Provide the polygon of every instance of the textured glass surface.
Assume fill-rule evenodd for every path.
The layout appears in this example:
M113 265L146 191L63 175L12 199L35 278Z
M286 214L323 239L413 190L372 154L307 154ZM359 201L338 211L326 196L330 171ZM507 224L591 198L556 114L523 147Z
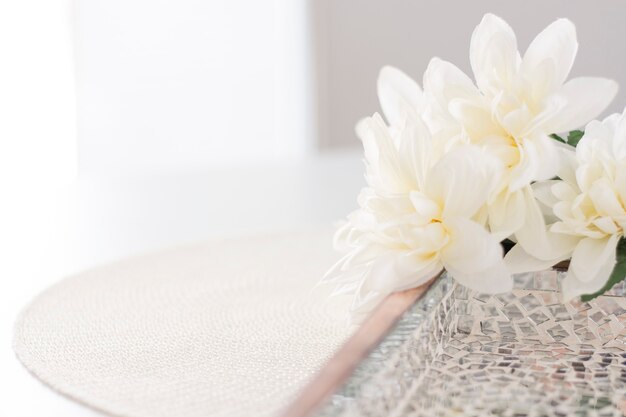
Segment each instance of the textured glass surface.
M623 283L616 285L611 292L588 303L577 301L563 305L558 299L558 283L565 273L550 270L516 276L516 289L512 294L492 296L476 293L455 284L445 275L404 316L396 327L360 366L346 384L317 415L322 416L528 416L621 416L626 414L626 288Z

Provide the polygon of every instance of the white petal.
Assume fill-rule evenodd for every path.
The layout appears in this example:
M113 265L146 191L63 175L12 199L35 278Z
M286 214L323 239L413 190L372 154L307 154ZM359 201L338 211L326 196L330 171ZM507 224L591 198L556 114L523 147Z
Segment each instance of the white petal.
M546 98L547 93L535 91L536 96L533 102L535 107L539 109L539 114L532 114L532 118L520 133L518 137L523 137L537 135L545 136L549 133L560 132L556 128L564 110L568 106L568 101L564 96L557 94L550 95ZM530 89L538 90L537 83L529 86Z
M569 145L556 142L558 153L560 157L560 164L558 173L558 177L572 185L576 184L576 169L578 165L578 162L576 158L576 149Z
M443 217L452 216L472 217L485 203L493 188L497 169L490 157L481 152L477 147L468 145L458 147L443 157L433 168L430 173L425 193L443 208Z
M506 132L499 123L495 122L492 115L491 110L486 104L481 101L462 99L452 99L448 106L448 110L453 117L462 125L464 129L471 138L477 140L490 136L506 136Z
M509 186L512 191L521 189L529 185L534 181L541 181L550 179L555 177L560 167L560 160L555 141L545 136L538 136L540 137L528 138L520 142L518 146L520 163L514 167L511 173L512 179Z
M572 201L576 198L578 194L576 189L570 184L564 181L556 180L555 181L551 181L552 185L551 190L554 195L558 200L567 201Z
M522 103L507 112L498 112L498 119L501 124L512 137L518 138L522 138L525 136L533 117L533 115L527 105Z
M498 89L509 83L517 71L520 60L515 34L509 25L502 19L492 14L486 14L480 23L475 29L472 35L470 47L470 61L478 86L485 92L492 88Z
M432 220L441 216L441 209L434 201L424 194L420 192L415 191L410 193L410 200L417 214L428 222Z
M621 115L617 114L612 114L601 120L594 120L588 123L583 130L586 132L576 147L576 157L582 162L593 162L596 158L596 153L600 153L604 155L609 155L612 151L611 143L621 119Z
M507 267L512 274L531 272L544 270L551 267L559 262L568 258L570 254L565 254L559 258L547 260L539 259L527 253L521 245L517 244L505 255L504 260Z
M433 145L430 133L420 117L409 119L404 125L400 137L399 157L406 173L414 179L418 189L423 189L425 181L425 176L428 169L432 165L431 160L433 157Z
M451 100L456 99L463 99L471 101L481 101L481 96L478 90L469 77L453 64L438 58L432 58L424 75L424 87L425 91L440 107L443 111L447 112L448 106Z
M451 242L441 253L441 259L447 271L461 284L477 291L489 293L500 293L512 290L512 280L503 260L503 251L499 241L492 236L479 224L463 218L454 218L446 222L446 227L450 230Z
M571 266L566 277L563 281L561 285L563 300L565 302L569 301L578 296L586 294L592 294L600 290L606 283L610 277L615 266L616 258L615 250L613 250L601 265L600 263L597 270L593 271L593 276L589 279L583 280L582 277L577 276L572 269Z
M357 297L353 304L353 312L363 313L374 307L386 296L394 292L416 287L423 284L434 277L442 270L443 266L436 257L427 258L425 259L406 251L391 251L377 258L364 276L358 290Z
M554 67L554 78L547 89L548 92L556 89L565 81L570 71L577 53L578 45L575 26L572 22L566 19L558 19L536 36L529 46L523 58L522 65L522 69L525 75L535 83L544 81L545 72L540 71L545 61L551 61Z
M422 105L422 98L423 94L421 89L417 83L403 72L396 68L389 66L385 66L380 71L377 84L378 96L383 113L389 124L393 126L400 124L407 114L417 112Z
M376 189L382 188L385 192L404 193L416 188L415 178L405 171L395 144L390 134L388 129L380 115L376 114L374 116L362 120L357 126L357 133L362 141L364 146L367 168L367 177L369 185Z
M473 221L460 217L454 217L447 220L444 224L450 235L450 242L441 252L442 261L446 266L452 266L458 269L474 272L485 270L492 264L494 259L503 257L503 250L500 244L484 227Z
M613 138L614 154L617 160L621 160L626 158L626 108L621 115L615 129L614 140Z
M490 203L488 207L489 217L489 224L491 232L500 240L507 238L518 230L523 226L525 219L525 205L523 191L519 190L515 192L509 193L508 190L503 190L494 201Z
M570 266L570 270L574 273L578 280L585 282L592 281L600 269L612 256L614 260L617 244L620 238L616 235L612 235L603 239L599 239L585 238L580 241L573 252Z
M499 135L497 136L489 136L481 139L479 143L480 147L486 152L493 156L501 163L503 168L506 169L518 163L519 159L519 151L515 140L507 135ZM504 184L508 184L508 179L503 181Z
M347 269L344 267L346 260L350 255L346 255L334 264L325 274L321 279L320 284L332 283L333 284L340 284L344 283L358 279L356 275L360 272L364 273L368 268L359 268Z
M601 114L616 96L618 89L618 85L615 81L603 78L587 77L579 77L571 80L564 84L558 92L558 94L567 100L567 105L562 110L556 119L550 122L550 129L555 132L561 132L573 130L584 125Z
M622 202L626 204L626 165L621 165L616 167L615 180L615 186L620 198Z
M546 181L537 182L532 185L533 194L538 201L546 206L550 208L560 201L555 195L553 191L553 187L558 184L564 182L557 180L550 180ZM568 186L570 189L572 188Z
M538 204L533 195L529 186L524 190L525 214L525 225L516 232L516 237L519 243L523 247L526 252L539 259L548 261L559 259L563 256L572 252L578 240L576 237L556 233L549 231L546 225L544 217Z
M538 155L538 168L535 174L533 181L542 181L554 178L560 170L560 155L557 148L557 142L545 135L539 136L531 139L536 147Z
M355 248L351 251L342 259L343 263L341 266L341 270L343 271L369 264L374 260L385 254L387 251L372 242L367 243Z
M417 257L410 253L405 254L396 260L394 271L396 275L394 291L400 291L419 286L425 283L439 274L442 270L443 266L438 257L433 256L429 262L424 262Z
M368 117L360 120L356 123L355 132L358 138L362 141L364 148L364 154L366 163L374 170L378 171L378 165L379 153L376 135L371 126L372 122L370 117Z
M518 164L513 167L511 171L511 179L509 185L510 191L517 191L530 185L532 181L536 179L537 173L539 169L539 152L535 143L531 140L525 140L518 144L519 160Z
M588 192L591 199L597 211L600 216L609 216L615 218L617 218L626 214L623 207L616 194L617 190L614 189L608 178L604 177L594 182Z
M360 290L362 294L369 292L376 292L388 294L394 291L396 278L394 265L399 252L391 251L388 254L380 256L374 261L366 277L365 278Z
M538 119L543 119L555 115L555 110L557 110L565 104L553 99L551 94L561 85L556 82L557 76L556 63L552 60L544 60L531 70L530 75L524 74L521 82L524 87L524 94L528 103L533 105L536 109L541 104L543 104L543 111L538 115Z
M606 216L604 217L599 217L593 220L592 223L594 225L601 231L606 234L615 234L620 233L620 230L615 222L611 217Z

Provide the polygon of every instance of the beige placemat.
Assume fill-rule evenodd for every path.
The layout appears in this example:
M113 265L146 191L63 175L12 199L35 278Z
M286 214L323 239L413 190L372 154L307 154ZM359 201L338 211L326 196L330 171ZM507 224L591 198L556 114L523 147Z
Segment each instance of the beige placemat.
M187 247L135 258L68 278L37 297L23 312L16 324L14 347L19 359L40 380L67 396L111 415L130 417L271 416L280 411L349 334L346 316L348 300L328 300L323 290L310 290L337 257L331 246L331 229L283 235L255 237Z

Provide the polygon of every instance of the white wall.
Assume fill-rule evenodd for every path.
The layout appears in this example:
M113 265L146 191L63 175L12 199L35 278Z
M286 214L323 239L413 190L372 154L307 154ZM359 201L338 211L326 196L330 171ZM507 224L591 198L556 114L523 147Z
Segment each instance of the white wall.
M45 0L1 0L0 5L0 186L5 196L7 188L20 191L23 197L34 187L44 187L53 183L71 181L76 173L76 148L74 70L72 56L70 0L53 1Z
M190 0L76 0L76 49L78 82L80 173L110 174L180 170L197 170L222 166L302 156L312 147L313 133L311 129L308 30L304 0L226 0L212 1Z
M587 0L531 0L517 1L483 0L463 1L455 0L422 1L410 0L314 0L316 21L315 26L318 53L317 72L321 82L317 87L320 100L318 106L320 129L325 133L319 138L323 148L359 145L352 128L357 120L378 110L375 82L379 68L387 64L396 65L420 81L430 57L437 56L453 62L469 74L469 42L472 31L485 12L493 12L508 21L517 33L520 49L524 50L533 37L548 24L558 17L567 17L577 25L580 47L572 75L599 75L615 79L620 83L621 89L610 110L619 112L626 104L626 3L622 0L591 1Z

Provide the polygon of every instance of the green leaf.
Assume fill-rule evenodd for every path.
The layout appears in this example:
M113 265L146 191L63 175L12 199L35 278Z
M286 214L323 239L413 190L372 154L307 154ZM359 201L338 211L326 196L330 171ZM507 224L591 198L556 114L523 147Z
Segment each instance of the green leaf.
M580 299L584 302L587 302L603 294L610 289L616 284L626 279L626 239L622 238L619 243L616 250L616 256L617 258L615 266L607 282L602 289L597 292L592 294L582 295Z
M555 140L563 143L567 143L566 142L563 138L556 134L551 134L550 137Z
M551 136L549 137L557 141L562 143L566 143L576 147L578 143L584 134L584 131L579 130L575 130L568 133L567 140L566 140L562 137L556 134L552 134L548 136Z
M575 147L576 147L578 143L583 136L584 135L584 131L578 130L574 130L569 133L567 139L567 143Z

